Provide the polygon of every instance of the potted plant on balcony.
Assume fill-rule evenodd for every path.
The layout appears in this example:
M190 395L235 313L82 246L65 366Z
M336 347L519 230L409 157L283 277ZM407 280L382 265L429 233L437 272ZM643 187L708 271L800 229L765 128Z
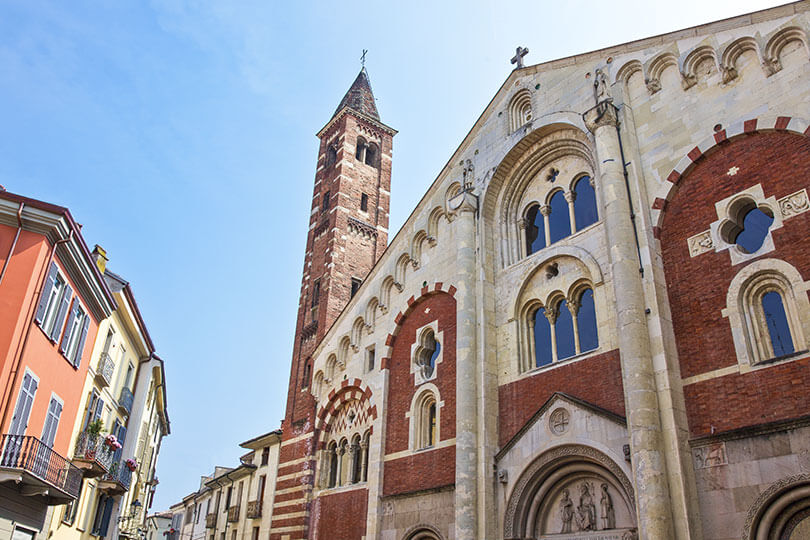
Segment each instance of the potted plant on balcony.
M118 450L122 447L121 443L117 440L116 436L112 434L108 434L104 441L106 446L112 451Z
M87 438L85 452L85 457L89 459L94 459L96 452L96 443L103 428L103 422L99 419L88 424L86 430L86 436Z
M134 458L130 458L125 461L126 465L130 471L134 472L137 468L137 462Z

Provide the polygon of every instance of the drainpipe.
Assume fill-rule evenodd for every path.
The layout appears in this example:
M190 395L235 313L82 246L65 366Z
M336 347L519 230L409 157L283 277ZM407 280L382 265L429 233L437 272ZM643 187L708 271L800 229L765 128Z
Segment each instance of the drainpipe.
M8 416L13 390L17 380L20 366L27 346L31 328L34 324L34 319L36 315L36 307L33 307L20 350L15 359L12 367L10 384L8 386L8 390L3 398L3 414L0 420L0 431L2 430ZM71 229L67 238L56 241L51 250L48 260L42 272L37 291L32 301L32 306L36 306L40 296L57 248L60 244L64 244L70 241L73 237L73 230Z
M17 219L18 225L16 233L7 257L3 265L2 271L0 271L0 283L2 283L3 278L5 274L10 261L12 255L22 230L22 212L25 204L21 202L18 209L17 214Z

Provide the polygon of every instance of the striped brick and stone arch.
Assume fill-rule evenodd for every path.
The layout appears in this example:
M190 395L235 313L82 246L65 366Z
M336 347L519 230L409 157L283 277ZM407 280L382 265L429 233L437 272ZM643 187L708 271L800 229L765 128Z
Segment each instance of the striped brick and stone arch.
M326 489L365 482L367 477L370 438L373 432L373 423L377 418L377 408L371 403L372 390L358 379L343 380L339 388L330 392L326 404L319 409L315 420L316 434L316 446L319 457L319 464L318 488Z
M384 355L381 359L381 369L388 369L394 342L401 329L401 325L404 320L422 300L434 295L446 293L454 297L457 290L453 285L449 285L442 282L436 282L432 285L425 285L421 288L419 297L412 296L407 300L407 304L404 310L399 312L394 319L395 326L392 332L388 334L385 342Z
M736 122L726 128L722 127L711 136L707 137L683 156L661 184L656 192L653 200L651 213L654 237L660 240L665 213L669 204L677 193L679 184L683 178L689 174L696 164L708 156L715 150L721 146L729 144L742 137L759 133L775 132L790 133L810 137L810 122L804 119L787 116L753 118ZM737 172L729 170L730 175Z

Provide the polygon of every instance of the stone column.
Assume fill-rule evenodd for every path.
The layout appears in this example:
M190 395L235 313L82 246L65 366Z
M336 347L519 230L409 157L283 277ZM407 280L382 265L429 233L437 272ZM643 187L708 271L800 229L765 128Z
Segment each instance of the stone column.
M661 540L673 538L673 528L658 401L645 312L645 302L634 227L631 217L630 202L625 179L618 130L618 110L610 100L605 100L584 114L586 126L594 134L600 177L604 199L604 217L616 302L616 317L632 462L640 539Z
M550 222L549 218L551 210L550 205L545 204L540 206L539 211L543 217L545 240L545 246L549 246L551 244L550 235Z
M477 519L477 447L476 434L477 424L476 381L477 361L475 352L477 323L475 294L476 288L476 220L478 200L468 188L449 200L450 209L458 216L455 229L457 250L456 303L457 311L456 364L456 431L455 540L475 540Z
M577 230L575 212L575 206L576 192L572 191L564 192L564 197L568 204L569 212L569 218L570 222L571 234L574 234Z
M368 442L364 440L361 444L361 464L360 475L361 477L359 481L363 482L367 482L367 473L368 451Z

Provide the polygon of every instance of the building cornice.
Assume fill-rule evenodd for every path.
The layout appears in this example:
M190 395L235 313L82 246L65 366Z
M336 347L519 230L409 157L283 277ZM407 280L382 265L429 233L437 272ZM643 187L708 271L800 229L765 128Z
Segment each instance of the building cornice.
M6 192L0 192L0 224L17 227L17 213L21 204L25 205L21 214L23 230L44 236L52 246L57 241L68 239L68 242L61 244L57 247L56 256L60 262L95 319L98 322L110 316L117 307L117 303L97 267L81 233L81 228L74 220L67 208Z
M364 114L349 107L345 106L331 118L329 122L315 135L320 138L345 115L350 114L367 123L379 129L392 136L396 135L398 131L369 116Z

